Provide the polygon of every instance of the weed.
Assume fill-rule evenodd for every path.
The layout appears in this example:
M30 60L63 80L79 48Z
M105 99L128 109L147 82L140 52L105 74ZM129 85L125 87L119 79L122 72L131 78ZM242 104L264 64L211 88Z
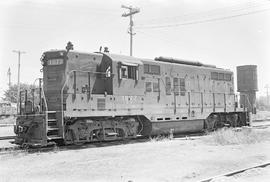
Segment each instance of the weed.
M159 136L150 137L150 141L152 142L167 141L171 140L173 139L169 136L171 135L157 135Z
M239 129L231 128L223 128L221 129L208 134L211 137L206 140L208 140L210 139L212 143L220 145L224 145L243 144L248 144L257 143L263 141L269 140L270 133L266 131L262 132L263 131L256 131L250 128L243 128Z

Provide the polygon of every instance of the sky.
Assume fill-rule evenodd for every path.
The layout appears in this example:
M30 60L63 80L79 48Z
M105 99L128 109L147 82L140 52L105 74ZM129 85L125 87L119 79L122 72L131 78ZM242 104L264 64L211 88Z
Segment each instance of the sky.
M194 61L199 61L206 64L212 64L222 68L230 69L236 73L236 66L243 65L258 65L258 95L265 95L265 85L270 83L270 7L270 0L140 0L24 0L0 0L0 98L8 86L8 78L7 73L9 66L11 70L11 80L13 84L17 83L18 55L12 50L20 50L25 52L21 57L21 82L32 84L35 79L42 76L40 58L43 52L53 49L64 49L68 41L72 42L75 50L92 53L99 50L100 46L107 46L111 53L129 55L129 36L128 32L129 18L120 16L128 10L121 8L121 5L131 6L140 8L140 12L134 15L134 33L133 56L137 57L154 59L155 57L162 56L174 57Z

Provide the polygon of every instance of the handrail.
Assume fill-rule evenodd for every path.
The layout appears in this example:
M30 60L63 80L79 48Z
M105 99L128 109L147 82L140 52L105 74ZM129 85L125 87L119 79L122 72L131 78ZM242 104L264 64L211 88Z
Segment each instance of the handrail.
M48 110L48 107L46 97L44 91L43 86L40 85L39 87L35 88L33 88L31 89L33 93L34 94L35 94L35 91L38 90L39 90L40 94L42 95L42 98L40 98L39 97L40 101L39 101L40 103L40 107L39 112L41 112L44 110L42 109L41 111L42 105L42 99L43 97L44 100L45 110ZM34 95L33 96L33 100L31 100L33 104L33 111L36 111L34 110L35 108L35 104L34 100L35 102L34 98L35 99ZM33 85L34 87L36 82L38 79L42 79L40 78L36 78L33 83ZM26 92L27 94L27 90L23 90L19 92L22 93ZM18 97L22 97L20 93L20 96ZM27 97L26 99L28 100ZM22 115L21 113L20 115Z
M77 72L90 73L98 74L102 74L106 75L106 72L101 72L87 71L79 70L73 69L75 70L71 70L67 73L68 75L72 72L76 71ZM115 75L115 73L111 73L111 75Z
M48 108L46 98L43 87L42 85L41 91L42 89L42 94L44 99L45 109L45 111L48 111Z
M62 115L61 120L61 125L64 126L64 119L63 104L63 95L64 87L65 87L67 82L69 79L69 78L68 76L64 83L63 87L61 89L61 117ZM62 137L64 138L64 131L63 129ZM70 74L69 72L68 75Z

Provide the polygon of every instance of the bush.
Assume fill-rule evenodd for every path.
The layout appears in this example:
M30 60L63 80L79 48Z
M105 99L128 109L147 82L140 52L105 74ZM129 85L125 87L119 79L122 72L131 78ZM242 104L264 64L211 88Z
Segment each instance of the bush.
M169 133L167 135L163 134L165 135L159 135L154 137L150 137L150 140L151 142L162 141L172 140L174 137L174 132L173 134L174 130L175 129L170 129Z
M241 128L237 129L233 128L223 128L221 129L208 134L210 137L209 139L215 144L220 145L224 145L243 144L248 144L257 143L263 141L269 140L270 136L270 133L266 131L257 131L253 129L249 128Z
M169 136L171 135L157 135L159 136L150 137L150 141L152 142L167 141L174 139Z

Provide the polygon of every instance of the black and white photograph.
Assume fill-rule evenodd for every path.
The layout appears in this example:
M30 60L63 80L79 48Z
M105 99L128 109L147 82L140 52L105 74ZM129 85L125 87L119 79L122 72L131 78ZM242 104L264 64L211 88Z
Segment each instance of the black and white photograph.
M0 0L0 182L7 182L248 182L270 182L270 0L264 0L24 0Z

